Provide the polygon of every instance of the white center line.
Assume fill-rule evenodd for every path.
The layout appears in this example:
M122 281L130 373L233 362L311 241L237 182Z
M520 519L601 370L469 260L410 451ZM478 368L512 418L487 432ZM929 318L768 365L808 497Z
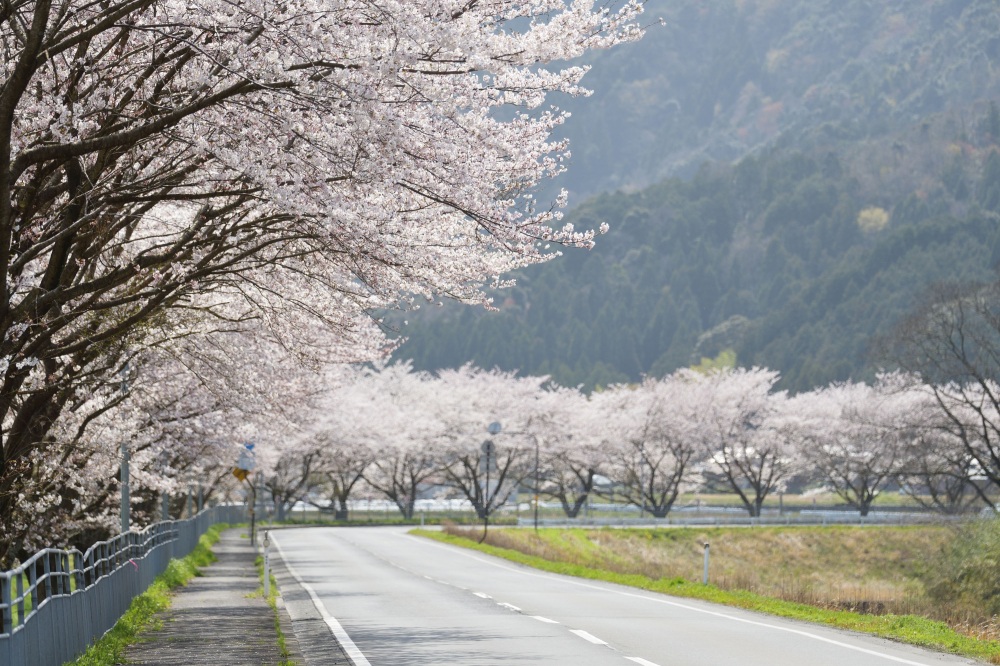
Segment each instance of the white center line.
M607 645L607 643L602 640L583 630L571 629L570 632L594 644L603 645Z
M474 592L473 594L478 597L485 599L492 599L492 597L491 596L481 592Z
M508 603L500 602L498 605L509 609L515 612L519 612L522 610L518 607Z
M557 624L561 624L558 621L547 618L540 616L531 616L532 618L545 623Z
M626 657L626 659L635 663L640 664L640 666L658 666L658 665L642 658L636 657Z
M531 571L526 568L516 568L488 559L454 546L449 546L425 539L427 545L460 555L487 565L526 576L560 581L565 584L631 598L640 599L722 619L799 636L845 649L881 658L890 661L911 666L930 666L925 662L920 662L866 648L823 636L813 632L768 622L740 617L729 613L702 608L664 598L616 589L612 585L600 586L549 573ZM405 538L421 538L405 534L399 534Z

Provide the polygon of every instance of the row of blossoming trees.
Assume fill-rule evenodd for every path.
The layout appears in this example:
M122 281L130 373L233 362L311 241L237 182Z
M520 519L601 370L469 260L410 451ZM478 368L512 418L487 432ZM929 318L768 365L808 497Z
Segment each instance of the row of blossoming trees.
M334 387L316 396L314 418L302 421L295 434L261 442L269 463L262 476L279 512L306 495L345 518L349 499L362 488L394 501L404 516L412 516L416 497L431 493L467 499L481 516L494 512L520 487L559 500L568 516L576 516L589 498L603 494L666 517L682 492L703 489L735 493L752 517L759 515L765 498L786 488L788 483L827 488L864 515L879 492L891 485L908 491L920 503L952 514L988 504L998 469L991 430L1000 414L994 405L980 411L970 406L970 387L927 387L902 374L883 374L874 385L844 383L793 396L774 390L777 373L760 369L723 370L703 374L687 370L636 385L615 386L590 394L545 383L545 379L465 367L431 375L395 365L343 374ZM495 450L488 485L482 443L489 438ZM504 426L499 434L488 435L487 424L496 421Z
M557 223L564 198L538 203L532 194L541 180L561 172L569 149L550 134L568 115L545 103L552 93L578 95L585 68L565 64L590 50L637 39L641 1L625 0L613 8L560 0L414 0L391 3L349 0L13 0L0 6L0 568L40 545L87 542L112 530L119 448L124 439L134 454L137 485L169 491L190 475L222 482L224 448L239 444L241 428L282 422L282 397L309 395L311 379L297 367L380 358L389 344L370 312L448 296L483 303L485 284L500 284L511 270L555 256L548 243L587 246L594 234Z

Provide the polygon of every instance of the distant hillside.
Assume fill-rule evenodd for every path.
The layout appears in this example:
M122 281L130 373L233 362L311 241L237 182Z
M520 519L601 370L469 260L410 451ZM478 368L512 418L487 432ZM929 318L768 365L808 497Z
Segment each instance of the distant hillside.
M732 349L740 365L765 365L782 371L784 388L805 389L837 379L869 377L874 371L866 354L873 334L888 331L930 282L988 278L1000 257L1000 111L1000 5L994 0L861 0L650 2L650 15L664 14L669 24L638 44L598 56L586 81L597 92L576 109L569 125L575 154L567 186L576 193L628 188L583 202L569 217L580 228L610 222L612 230L592 252L576 252L518 275L518 287L498 295L501 313L455 306L414 314L401 332L410 338L396 354L427 370L464 363L549 374L563 384L590 386L664 373Z
M988 278L1000 257L1000 155L988 125L1000 119L995 107L975 123L981 130L977 137L947 137L942 135L952 123L947 118L918 131L919 144L868 143L869 150L840 157L836 153L776 150L729 166L705 167L691 180L672 179L634 194L605 194L580 207L571 217L579 227L609 221L611 230L591 252L573 251L550 263L524 271L515 288L498 295L501 313L456 305L411 318L403 333L411 338L398 353L428 370L471 362L534 374L549 373L562 383L591 385L636 379L644 373L662 374L733 348L741 365L760 364L783 371L785 388L804 389L834 380L869 376L872 372L866 354L871 335L887 331L932 281ZM912 166L940 162L940 173L911 178ZM869 171L881 163L881 188L871 183ZM908 155L892 168L895 151ZM912 179L915 190L903 186Z
M576 205L593 194L620 188L635 189L674 175L691 176L704 161L733 161L779 140L793 143L867 140L890 134L929 115L966 109L973 101L1000 98L1000 8L993 0L650 0L647 5L647 18L664 17L666 26L651 25L644 40L622 48L593 54L585 84L595 91L592 97L563 103L574 115L564 132L572 141L573 158L570 171L559 184L570 189Z

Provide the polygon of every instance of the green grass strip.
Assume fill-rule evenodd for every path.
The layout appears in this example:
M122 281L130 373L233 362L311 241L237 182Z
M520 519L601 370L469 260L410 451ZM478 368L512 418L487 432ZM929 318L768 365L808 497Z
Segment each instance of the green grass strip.
M587 579L604 581L679 597L693 598L792 619L801 620L869 634L909 644L980 659L1000 665L1000 642L978 640L955 631L943 623L912 615L865 615L844 611L829 610L772 598L744 591L725 591L711 585L704 585L679 578L667 579L654 579L640 575L628 575L561 562L556 562L508 549L500 548L443 533L416 529L409 533L478 551L541 570Z
M170 591L185 584L199 573L199 567L206 567L217 560L211 548L219 539L220 532L229 526L223 524L213 525L200 539L197 546L188 556L170 561L164 573L157 577L149 588L133 600L128 610L110 631L95 643L81 656L74 661L68 662L68 666L113 666L124 662L125 649L135 641L139 633L153 625L155 614L170 607Z
M287 647L286 639L281 626L279 612L277 606L277 599L279 592L276 580L272 572L269 576L270 582L270 594L266 600L274 615L274 624L277 635L278 646L282 656L282 660L277 666L298 666L294 660L289 659L290 653ZM255 564L257 568L260 585L253 596L264 596L263 575L264 577L264 559L261 555L256 557Z

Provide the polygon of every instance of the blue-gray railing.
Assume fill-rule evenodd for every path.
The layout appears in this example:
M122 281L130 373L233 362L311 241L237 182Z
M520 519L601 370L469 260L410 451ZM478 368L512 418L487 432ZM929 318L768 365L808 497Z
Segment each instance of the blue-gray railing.
M649 514L640 517L638 507L630 507L628 511L621 511L615 516L580 516L576 518L568 518L564 516L542 518L537 521L540 526L582 527L595 526L775 526L792 525L815 526L838 525L906 525L941 524L966 521L975 518L978 514L949 515L929 510L891 511L879 510L862 517L858 511L836 510L797 510L780 513L777 509L766 509L761 517L749 517L745 509L737 507L702 507L696 511L672 510L667 517L656 518ZM522 514L517 517L517 526L533 526L533 519Z
M200 537L212 524L245 522L244 506L217 506L206 509L190 519L156 523L141 531L132 531L93 545L83 554L79 550L43 549L13 570L0 572L0 666L58 666L77 657L111 628L126 611L135 597L145 591L159 574L165 571L170 559L183 557L193 551Z

